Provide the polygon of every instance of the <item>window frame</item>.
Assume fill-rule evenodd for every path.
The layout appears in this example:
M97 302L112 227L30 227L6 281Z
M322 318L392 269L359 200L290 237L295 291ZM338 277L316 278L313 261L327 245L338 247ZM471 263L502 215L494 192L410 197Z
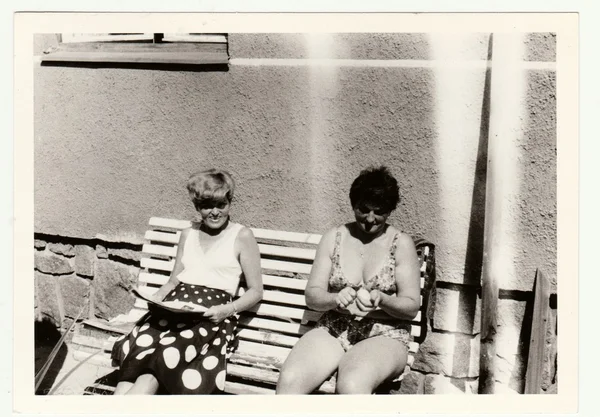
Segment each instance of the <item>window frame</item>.
M87 63L110 64L166 64L189 65L228 65L229 61L227 34L158 33L121 33L119 34L60 34L60 40L58 46L45 50L41 58L43 63Z

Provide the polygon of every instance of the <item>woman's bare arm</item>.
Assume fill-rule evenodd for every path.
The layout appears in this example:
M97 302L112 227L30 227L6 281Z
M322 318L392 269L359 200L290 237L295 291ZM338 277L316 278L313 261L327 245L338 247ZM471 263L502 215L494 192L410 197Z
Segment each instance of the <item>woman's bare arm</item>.
M315 258L307 285L305 291L306 302L308 307L314 310L321 311L327 311L339 307L336 301L337 295L328 291L328 281L332 265L332 257L336 233L335 228L324 234L318 246Z
M233 302L233 306L234 311L243 311L252 307L262 299L263 295L263 287L259 248L252 232L249 228L245 227L239 233L235 243L236 247L236 251L239 250L239 260L245 279L247 286L247 290L243 295Z

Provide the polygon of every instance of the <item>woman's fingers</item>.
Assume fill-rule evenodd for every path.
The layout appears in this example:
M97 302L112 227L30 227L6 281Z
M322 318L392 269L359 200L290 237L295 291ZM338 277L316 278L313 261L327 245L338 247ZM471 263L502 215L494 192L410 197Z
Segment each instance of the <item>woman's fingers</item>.
M381 292L378 290L372 290L370 293L370 298L372 303L374 307L378 307L381 301Z

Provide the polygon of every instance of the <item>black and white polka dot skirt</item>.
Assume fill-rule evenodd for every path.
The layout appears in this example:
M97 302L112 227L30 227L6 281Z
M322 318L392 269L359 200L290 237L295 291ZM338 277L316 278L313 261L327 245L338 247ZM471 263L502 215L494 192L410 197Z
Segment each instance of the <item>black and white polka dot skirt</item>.
M237 323L237 318L232 316L217 324L213 323L199 315L185 313L179 314L153 308L136 325L131 333L118 339L113 346L112 355L113 364L120 367L119 380L133 382L142 374L149 373L155 376L161 385L161 390L171 394L204 394L223 393L226 373L226 361L235 347L234 333ZM163 301L189 301L207 307L231 302L232 296L224 291L203 286L180 283L173 291L165 297Z

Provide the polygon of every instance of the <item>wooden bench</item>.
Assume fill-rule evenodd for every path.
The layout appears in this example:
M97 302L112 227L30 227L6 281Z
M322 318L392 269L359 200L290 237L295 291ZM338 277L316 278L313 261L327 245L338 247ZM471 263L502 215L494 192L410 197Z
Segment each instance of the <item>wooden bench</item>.
M261 229L252 229L259 244L264 288L264 299L252 309L241 313L238 329L239 346L229 360L227 370L226 392L233 394L274 394L279 371L290 350L301 336L311 329L322 313L308 309L305 304L304 291L321 235ZM143 256L140 263L139 287L148 286L147 291L154 291L167 280L172 269L182 229L189 227L191 222L151 217L149 230L145 234L148 243L143 246ZM75 358L111 368L110 352L115 339L131 330L134 323L123 326L112 326L108 323L97 320L87 320L81 323L72 340ZM398 382L408 371L427 332L429 297L435 278L434 245L415 239L421 266L421 310L411 324L414 341L410 346L408 366ZM86 390L86 394L111 394L115 382L98 381ZM318 388L317 393L335 393L335 375ZM148 306L140 300L136 300L133 314L142 315ZM242 294L244 290L242 286L237 295ZM383 387L384 392L390 388Z

